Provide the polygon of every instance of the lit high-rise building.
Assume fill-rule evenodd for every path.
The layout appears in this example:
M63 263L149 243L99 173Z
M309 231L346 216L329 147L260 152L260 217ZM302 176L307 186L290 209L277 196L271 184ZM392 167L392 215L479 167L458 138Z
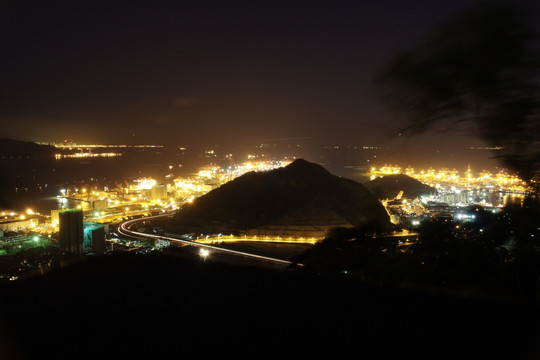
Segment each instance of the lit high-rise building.
M167 197L167 188L163 185L156 185L151 188L151 199L154 200L159 200L163 199Z
M105 248L105 230L104 225L97 223L92 223L88 222L84 224L84 234L83 253L92 253L99 254L104 252Z
M79 254L82 254L84 237L83 232L83 214L82 210L73 209L69 209L59 213L59 243L62 250Z

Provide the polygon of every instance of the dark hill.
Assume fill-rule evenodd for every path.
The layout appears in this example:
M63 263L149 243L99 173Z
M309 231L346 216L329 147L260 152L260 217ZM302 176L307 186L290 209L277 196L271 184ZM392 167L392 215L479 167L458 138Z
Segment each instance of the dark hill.
M376 223L383 227L389 223L387 213L377 199L359 183L332 175L321 166L302 159L298 159L286 167L267 172L250 172L210 192L184 207L169 224L169 229L190 232L190 228L204 227L207 231L224 232L238 232L264 227L319 226L354 226L370 223Z
M2 138L0 141L0 155L5 156L30 156L34 157L44 155L50 155L55 154L56 150L54 146L37 144L33 142L29 142L21 141L10 139Z
M428 195L436 191L435 189L409 176L402 174L395 175L388 175L375 179L363 184L367 188L379 199L393 199L402 189L404 192L402 197L409 198L415 198L424 195Z
M483 301L467 300L401 289L363 285L345 277L328 277L298 272L275 272L258 268L240 268L207 262L183 260L160 255L126 255L93 257L84 262L37 277L3 285L0 301L0 358L8 360L23 359L225 359L229 357L237 359L279 358L292 359L340 359L350 357L372 359L511 359L538 358L534 342L537 328L537 308Z

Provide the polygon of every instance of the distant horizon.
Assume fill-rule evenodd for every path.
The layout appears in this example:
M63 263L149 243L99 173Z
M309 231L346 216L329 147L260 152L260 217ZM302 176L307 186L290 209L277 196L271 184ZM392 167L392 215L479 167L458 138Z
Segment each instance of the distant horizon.
M404 168L410 166L418 169L439 168L447 168L464 171L470 164L475 171L489 171L493 172L508 169L496 157L496 151L487 146L474 146L462 144L452 146L448 144L442 144L438 147L427 144L415 144L409 145L404 148L402 144L380 146L376 144L338 144L324 145L312 142L313 139L290 139L300 141L280 141L264 145L253 143L249 148L236 148L232 146L212 144L197 144L193 146L184 144L172 145L142 144L74 144L73 147L102 149L111 148L141 149L156 150L163 149L165 153L172 155L176 152L193 157L209 154L204 153L211 150L216 152L211 156L200 160L201 165L205 162L225 161L230 154L237 161L247 160L248 156L264 156L272 158L296 157L323 164L328 170L341 176L352 171L349 167L363 166L367 169L373 166L381 167L385 165L397 165ZM69 145L65 148L55 147L60 151L69 149ZM31 143L40 144L37 142L27 141ZM43 145L55 146L50 144Z
M186 146L195 147L188 145L184 142L171 143L161 142L93 142L78 141L77 139L49 140L42 140L30 138L14 137L2 137L0 140L9 140L34 143L40 145L54 145L71 144L77 147L85 146L96 147L104 146L102 147L126 146L130 147L137 146L173 147L180 146ZM352 147L388 149L393 146L385 145L385 141L375 142L364 141L355 143L351 141L345 141L341 142L337 141L333 142L328 141L326 142L320 141L315 146L325 147L329 148L334 147ZM250 146L256 147L262 144L267 145L271 144L276 146L285 142L299 144L306 140L312 141L313 137L300 137L296 138L291 138L261 139L257 142L253 142ZM461 143L455 148L459 149L480 150L498 150L500 147L487 146L482 139L476 139L476 143L472 141ZM199 147L223 146L224 147L235 147L234 143L225 143L207 142L209 143L199 145ZM427 144L419 142L418 148L431 148L435 149L448 145L444 143ZM412 141L416 138L411 137ZM398 144L395 147L402 146ZM414 148L415 146L407 145Z

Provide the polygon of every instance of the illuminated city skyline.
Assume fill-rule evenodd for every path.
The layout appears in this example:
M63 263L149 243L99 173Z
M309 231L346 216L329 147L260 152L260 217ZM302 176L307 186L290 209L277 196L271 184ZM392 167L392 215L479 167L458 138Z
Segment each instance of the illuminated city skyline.
M490 0L264 1L182 0L142 1L5 0L0 7L0 275L0 352L5 359L218 358L378 358L540 359L538 312L540 300L540 72L540 0Z

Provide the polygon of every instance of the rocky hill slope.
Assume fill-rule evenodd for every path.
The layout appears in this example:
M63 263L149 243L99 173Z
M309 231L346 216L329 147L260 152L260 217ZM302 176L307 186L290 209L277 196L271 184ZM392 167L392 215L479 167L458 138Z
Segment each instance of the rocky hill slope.
M389 223L387 214L377 199L362 185L354 181L332 175L321 166L302 159L298 159L286 167L263 173L257 172L248 173L197 199L192 203L185 206L168 224L168 232L191 232L198 228L206 232L243 233L276 235L289 232L291 236L302 233L313 236L317 233L323 233L334 226L359 226L369 223L384 227Z

